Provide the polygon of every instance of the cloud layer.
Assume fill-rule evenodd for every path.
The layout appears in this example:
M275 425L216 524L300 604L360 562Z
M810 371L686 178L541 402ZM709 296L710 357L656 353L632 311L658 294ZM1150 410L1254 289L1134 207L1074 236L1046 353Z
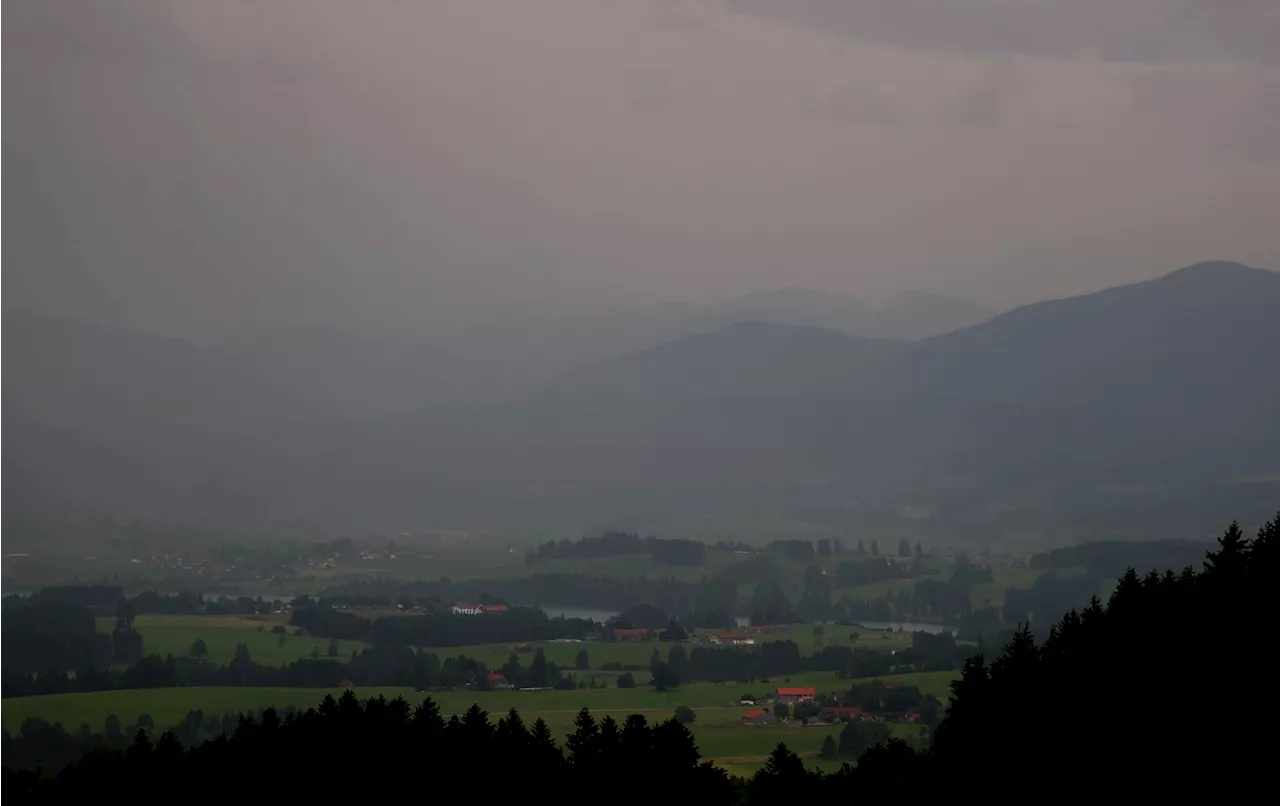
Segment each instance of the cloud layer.
M430 331L518 311L724 297L762 287L801 286L871 296L908 288L957 293L998 304L1100 288L1215 256L1280 267L1274 212L1280 204L1280 32L1275 3L1260 2L940 2L600 2L580 0L403 3L283 2L124 2L105 5L27 0L6 6L5 71L8 310L47 310L196 334L318 320L369 330Z
M1071 58L1087 51L1107 60L1148 63L1218 60L1277 63L1280 55L1274 41L1280 22L1280 7L1268 0L791 0L728 0L728 7L741 12L803 25L823 32L867 42L933 50L952 50L967 53L1002 53Z

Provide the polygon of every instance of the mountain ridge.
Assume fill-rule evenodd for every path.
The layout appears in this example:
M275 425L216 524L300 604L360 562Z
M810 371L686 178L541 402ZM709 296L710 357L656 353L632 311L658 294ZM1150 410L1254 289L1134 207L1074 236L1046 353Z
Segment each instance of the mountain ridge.
M363 420L323 409L301 416L290 398L183 343L134 345L133 335L82 346L73 338L10 361L5 410L23 413L14 425L31 433L5 450L7 510L35 497L43 509L58 497L110 508L112 496L92 488L117 464L116 497L130 516L151 509L242 526L287 524L314 529L404 528L415 523L522 523L535 516L592 522L624 511L657 515L679 511L804 512L825 522L839 523L906 496L946 516L962 499L969 518L1022 507L1083 506L1082 492L1107 483L1175 490L1176 485L1213 485L1233 477L1275 475L1280 446L1274 355L1280 354L1280 274L1226 263L1194 265L1142 283L1025 306L968 328L914 342L866 339L822 328L742 321L573 370L531 393L483 404L448 402ZM59 474L57 462L83 463L84 474ZM6 339L6 359L24 346Z

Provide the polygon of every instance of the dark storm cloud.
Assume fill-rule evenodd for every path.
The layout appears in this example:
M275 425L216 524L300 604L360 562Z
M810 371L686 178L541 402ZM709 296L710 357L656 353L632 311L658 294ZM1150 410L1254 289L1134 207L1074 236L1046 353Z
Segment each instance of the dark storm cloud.
M1280 4L1270 0L727 0L730 9L800 24L828 33L880 44L981 53L1008 53L1068 57L1085 50L1096 51L1105 59L1156 63L1189 60L1233 60L1280 61Z

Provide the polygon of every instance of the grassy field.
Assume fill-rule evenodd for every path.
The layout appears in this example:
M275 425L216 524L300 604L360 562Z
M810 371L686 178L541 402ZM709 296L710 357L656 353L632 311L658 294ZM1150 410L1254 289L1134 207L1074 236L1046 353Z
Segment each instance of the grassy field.
M699 711L730 715L735 725L743 710L736 704L743 692L763 696L780 685L813 686L821 692L835 691L873 679L841 680L832 672L799 674L753 684L725 683L690 684L669 692L656 692L647 688L525 692L512 690L483 692L466 690L431 692L445 714L459 713L477 702L495 717L514 707L530 720L541 715L553 725L568 725L579 708L587 707L602 714L639 713L669 715L677 705L687 705ZM146 711L161 725L174 724L192 708L210 713L238 712L271 705L304 707L316 704L328 693L341 694L341 689L230 687L184 687L61 694L4 699L2 717L4 729L14 731L23 719L34 716L74 728L85 722L96 728L110 712L126 720ZM945 698L958 672L925 672L881 677L919 687L922 692ZM408 688L361 688L355 691L362 698L403 696L414 703L424 696ZM705 722L723 721L717 716L709 716Z
M502 691L488 692L452 691L431 693L445 715L460 713L477 702L494 720L514 706L528 723L541 716L561 739L573 729L572 721L580 709L587 706L598 720L610 715L619 720L633 713L642 713L652 722L668 719L677 705L690 705L697 716L692 727L702 754L737 774L748 775L758 768L776 745L782 741L815 766L838 766L815 758L826 734L837 734L840 726L810 725L743 726L740 719L746 709L735 704L742 693L753 689L762 695L770 687L733 684L696 684L661 693L645 689L607 689L537 692ZM162 728L178 723L189 710L200 709L207 715L246 711L269 706L307 708L318 704L326 694L341 695L341 689L225 687L190 687L49 695L3 700L3 729L15 733L25 718L34 717L60 723L73 732L83 723L98 731L109 714L115 714L127 725L145 712ZM821 691L847 687L851 681L840 681L832 674L792 676L793 685L816 685ZM356 688L360 698L401 696L415 705L424 695L407 688ZM936 691L955 674L951 672L892 677ZM894 724L895 734L911 741L919 739L919 727Z
M280 616L212 616L146 614L136 617L135 626L144 638L144 652L187 657L196 638L205 640L211 662L223 665L233 660L236 644L245 643L253 660L266 665L280 665L310 656L313 650L327 658L328 639L288 634L282 646L271 628L284 622ZM533 647L542 648L548 660L588 681L602 677L610 686L620 671L600 671L607 662L644 667L632 673L641 684L648 680L647 667L655 647L665 661L676 642L534 642ZM836 645L898 649L909 646L911 635L828 625L816 634L812 625L794 625L765 633L761 640L794 640L806 655L824 646ZM441 657L462 655L479 660L491 669L502 666L514 651L514 644L483 644L433 648ZM949 692L950 672L896 676L905 680L919 680L922 691L944 698ZM798 674L774 683L827 686L827 691L843 687L831 672ZM340 659L365 646L357 641L338 641ZM574 669L579 651L587 650L591 673ZM110 633L115 619L99 618L98 631ZM532 654L516 653L522 665L528 665ZM622 707L640 707L629 698ZM702 690L702 686L690 686L685 689ZM586 692L599 697L599 691Z
M143 614L135 618L135 628L142 635L144 652L150 654L188 656L192 645L197 639L204 639L208 652L208 660L219 665L225 665L233 659L236 645L242 643L248 647L252 660L265 665L282 665L309 656L315 650L324 658L330 641L326 639L288 634L283 645L279 643L280 635L269 632L272 627L282 623L280 617L263 617ZM339 640L340 658L347 659L353 650L363 648L363 642ZM97 619L98 631L108 633L114 628L114 617Z
M796 643L804 655L814 654L827 646L844 646L888 650L904 649L911 645L911 635L907 633L893 633L856 627L827 624L816 630L814 624L794 624L760 633L760 641L777 641L788 640Z
M657 648L662 658L666 659L671 648L679 642L648 641L644 642L609 642L595 641L559 643L549 642L528 642L531 647L543 649L546 658L565 671L573 672L578 654L583 650L587 651L590 668L598 670L606 663L618 663L643 667L647 671L652 651ZM473 645L431 648L440 656L454 656L463 655L480 661L490 668L501 667L515 650L515 644L481 644ZM516 653L521 665L528 665L533 653Z

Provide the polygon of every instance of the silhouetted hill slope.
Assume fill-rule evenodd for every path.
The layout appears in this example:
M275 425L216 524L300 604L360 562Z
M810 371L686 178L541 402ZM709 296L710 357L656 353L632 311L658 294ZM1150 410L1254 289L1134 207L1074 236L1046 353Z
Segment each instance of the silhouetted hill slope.
M1270 366L1280 349L1280 318L1269 315L1280 303L1280 274L1231 264L1200 264L1145 283L1020 308L984 324L912 344L855 339L828 331L752 323L680 340L570 374L552 386L556 393L535 398L540 405L619 412L627 408L668 409L662 417L651 413L641 438L652 444L672 429L684 435L677 465L694 467L708 450L740 455L777 437L784 439L796 471L903 473L1017 478L1049 474L1061 479L1103 474L1175 476L1188 467L1212 475L1236 469L1262 471L1278 434L1273 405L1280 388ZM621 450L616 430L610 448Z
M873 321L877 312L874 307L854 297L819 292L801 288L783 288L756 291L721 302L700 307L687 318L691 326L714 329L738 322L753 321L765 321L778 324L829 329L853 335L869 336Z
M1280 318L1275 315L1280 299L1280 274L1235 263L1201 263L1143 283L1021 307L983 324L920 342L878 377L895 395L1005 402L1068 408L1143 410L1148 416L1160 417L1202 406L1238 411L1273 396L1280 386L1276 373L1264 371L1280 348Z
M697 401L758 397L804 398L821 397L843 389L866 367L894 357L903 346L894 342L854 338L835 331L762 322L742 322L711 333L694 335L585 368L561 377L529 398L536 406L564 405L576 408L669 407Z
M834 330L847 335L876 339L918 339L989 320L995 313L969 300L932 294L914 293L900 294L880 309L853 297L795 288L756 291L723 301L703 305L669 304L635 308L603 309L556 316L509 317L453 333L446 342L451 353L484 363L499 360L546 374L541 380L689 336L713 332L737 323L756 322Z
M873 342L765 325L743 325L661 346L565 376L554 387L559 397L540 397L537 413L514 406L499 416L501 426L472 428L490 448L486 464L541 480L541 490L590 489L600 495L622 483L742 486L764 482L835 486L828 495L859 502L908 494L925 501L962 489L980 513L995 500L1034 502L1104 524L1106 512L1123 510L1126 524L1139 524L1142 507L1169 507L1196 491L1214 490L1213 496L1192 495L1207 513L1215 496L1238 503L1231 479L1273 476L1280 432L1274 415L1276 334L1277 274L1231 264L1205 264L1132 286L1029 306L988 323L914 344ZM1148 492L1127 496L1102 491L1126 486ZM1268 489L1255 488L1259 506L1271 507ZM460 464L476 458L458 446Z
M894 296L884 307L876 307L854 297L813 291L798 287L757 291L719 303L700 307L688 316L688 325L708 330L743 321L763 321L779 324L827 329L865 338L912 340L945 333L989 320L994 312L972 301L957 297L919 292L907 292Z
M512 524L525 512L597 519L617 512L794 511L836 523L859 511L906 499L946 518L987 519L1022 508L1084 514L1094 523L1121 509L1128 524L1201 490L1217 490L1236 506L1266 506L1270 493L1258 486L1253 505L1222 485L1276 477L1280 443L1275 358L1280 352L1280 275L1235 264L1201 264L1143 283L1019 308L980 325L914 343L862 339L827 330L754 322L691 336L568 373L533 393L501 404L432 406L364 422L344 419L277 386L281 374L244 366L183 343L62 324L15 344L6 321L6 411L20 411L28 423L119 457L122 474L148 490L159 476L182 492L151 496L183 504L194 516L264 522L400 528L499 516ZM6 481L6 509L37 488L42 499L76 481L75 472L58 479L47 460L24 455L21 440L5 452L5 466L26 468L21 487ZM329 360L322 356L307 372L322 376ZM359 350L336 364L360 368ZM93 498L81 489L68 491L69 500ZM1099 491L1141 490L1127 496Z

